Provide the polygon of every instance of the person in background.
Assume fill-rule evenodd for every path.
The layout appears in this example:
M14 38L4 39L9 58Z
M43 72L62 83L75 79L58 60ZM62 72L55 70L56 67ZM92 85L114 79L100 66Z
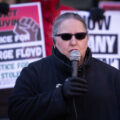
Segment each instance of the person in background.
M4 0L0 0L0 14L7 15L9 11L9 4L8 3L3 1Z
M29 0L32 2L39 2L41 3L42 13L43 21L44 33L45 41L46 55L48 56L52 54L52 50L53 42L51 37L52 29L53 22L57 15L58 16L62 10L74 10L76 9L66 5L61 5L60 2L62 0Z
M51 36L52 28L54 20L56 17L57 16L63 11L69 11L84 10L88 10L86 11L90 12L90 17L94 22L95 20L95 22L100 20L104 18L104 14L103 16L104 11L103 9L99 9L97 6L98 2L98 0L87 0L87 2L84 0L68 0L70 1L66 0L29 0L32 2L39 2L41 3L42 13L43 20L44 32L45 41L46 55L48 56L52 54L52 50L53 42ZM26 2L28 0L25 0ZM83 2L82 3L82 4L79 3ZM22 0L19 1L24 1Z
M88 40L89 38L86 25L83 19L78 14L69 12L70 13L65 13L59 16L55 21L53 25L53 29L52 36L54 44L52 50L52 55L37 61L29 64L28 67L23 68L21 73L16 82L15 86L9 99L9 106L8 113L10 120L120 120L120 71L114 68L109 65L102 62L97 59L92 57L91 51L88 46ZM77 69L77 75L74 76L72 75L73 71L72 63L70 56L73 51L79 52L80 58L78 62Z

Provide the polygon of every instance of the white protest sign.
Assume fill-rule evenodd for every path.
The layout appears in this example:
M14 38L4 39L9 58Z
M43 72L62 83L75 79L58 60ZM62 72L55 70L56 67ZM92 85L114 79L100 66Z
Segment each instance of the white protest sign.
M90 19L89 16L90 13L87 11L63 11L63 13L66 12L71 12L78 13L84 19L86 23L88 28L89 38L88 45L92 51L93 57L97 58L103 61L112 66L117 67L115 68L120 69L120 32L119 28L120 24L120 11L105 11L104 15L105 17L104 19L99 21L99 22L94 23L93 20Z
M31 3L19 4L11 5L10 8L8 15L6 15L0 14L0 60L0 89L6 88L10 88L14 87L15 83L15 82L21 71L21 70L31 62L35 61L42 58L46 56L45 47L42 18L41 9L40 3L36 3Z

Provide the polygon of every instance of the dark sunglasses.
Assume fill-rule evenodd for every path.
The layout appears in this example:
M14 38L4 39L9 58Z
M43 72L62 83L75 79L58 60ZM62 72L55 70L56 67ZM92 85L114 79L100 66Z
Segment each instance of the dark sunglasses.
M76 34L66 33L57 34L54 36L59 36L64 40L66 41L71 40L72 36L74 35L77 40L81 40L85 38L87 34L86 32L82 32L80 33L74 33Z

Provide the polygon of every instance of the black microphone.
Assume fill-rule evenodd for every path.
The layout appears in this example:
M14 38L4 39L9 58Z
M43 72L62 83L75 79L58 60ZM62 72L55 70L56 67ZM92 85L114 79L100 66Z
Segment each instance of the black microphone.
M77 77L78 73L78 64L81 58L81 55L79 51L77 50L72 50L70 53L69 58L72 63L72 77Z

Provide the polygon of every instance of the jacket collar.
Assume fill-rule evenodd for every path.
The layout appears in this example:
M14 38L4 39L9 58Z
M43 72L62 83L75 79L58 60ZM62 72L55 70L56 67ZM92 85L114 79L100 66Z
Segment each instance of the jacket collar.
M89 66L91 62L92 54L90 48L88 47L86 52L85 57L83 64L79 66L78 70L82 68L85 68Z
M63 73L67 74L66 73L66 72L71 75L72 71L72 66L71 62L66 56L59 52L59 51L56 47L54 48L53 46L52 51L53 54L52 54L56 60L55 59L56 62L55 63L58 68L59 69L63 71ZM78 72L82 70L83 69L84 70L88 67L89 67L91 60L92 56L91 51L88 47L86 53L85 58L83 64L78 67Z
M57 67L59 71L60 69L60 73L61 72L61 70L64 75L68 75L71 76L72 69L71 62L65 55L61 54L57 48L56 47L54 48L53 46L52 51L53 54L51 54L55 57L52 59L55 59L55 64Z

